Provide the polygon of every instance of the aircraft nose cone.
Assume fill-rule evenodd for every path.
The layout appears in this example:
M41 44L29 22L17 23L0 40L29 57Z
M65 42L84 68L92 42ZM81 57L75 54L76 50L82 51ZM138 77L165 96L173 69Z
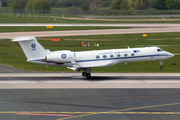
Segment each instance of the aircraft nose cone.
M168 53L167 56L172 57L175 55L171 53Z

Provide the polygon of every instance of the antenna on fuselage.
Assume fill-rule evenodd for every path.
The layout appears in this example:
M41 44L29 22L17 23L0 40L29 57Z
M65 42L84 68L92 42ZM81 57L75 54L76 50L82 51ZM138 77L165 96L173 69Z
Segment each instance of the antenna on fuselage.
M128 47L127 45L128 49L130 49L129 45Z

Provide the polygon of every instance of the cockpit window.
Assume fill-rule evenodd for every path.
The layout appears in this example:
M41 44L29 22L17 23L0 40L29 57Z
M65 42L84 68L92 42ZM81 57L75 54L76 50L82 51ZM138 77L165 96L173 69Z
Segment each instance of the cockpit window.
M161 49L157 49L157 53L158 52L164 51Z

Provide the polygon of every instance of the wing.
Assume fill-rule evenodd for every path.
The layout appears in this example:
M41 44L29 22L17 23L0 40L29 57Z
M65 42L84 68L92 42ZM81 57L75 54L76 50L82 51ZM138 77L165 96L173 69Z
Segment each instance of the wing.
M90 61L86 62L78 62L80 63L76 62L73 58L69 58L71 59L71 64L72 62L73 67L66 67L72 70L79 71L82 69L86 68L99 67L110 66L115 64L110 60L104 61L94 61L88 62Z
M83 68L96 67L101 67L114 65L114 63L110 60L103 61L105 60L101 61L102 60L98 61L91 61L81 62L77 63Z

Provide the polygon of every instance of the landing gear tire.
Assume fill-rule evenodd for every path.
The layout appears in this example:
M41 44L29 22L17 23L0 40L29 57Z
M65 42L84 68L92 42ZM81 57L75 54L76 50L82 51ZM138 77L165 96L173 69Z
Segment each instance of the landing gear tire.
M90 73L86 73L86 76L88 79L91 78L91 74Z
M88 73L84 72L82 74L83 77L86 77L86 74Z
M159 61L160 65L160 69L164 69L164 67L162 61L161 60Z
M164 66L160 66L161 69L164 69Z

